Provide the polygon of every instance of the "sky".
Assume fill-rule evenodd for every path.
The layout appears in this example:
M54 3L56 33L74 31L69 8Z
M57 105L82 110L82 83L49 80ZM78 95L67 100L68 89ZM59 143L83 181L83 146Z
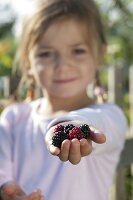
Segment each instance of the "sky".
M11 5L11 6L15 11L17 14L17 15L21 16L24 15L29 12L30 9L32 5L35 0L0 0L0 6L4 6L8 4Z
M29 12L32 5L34 1L35 0L9 0L7 1L11 1L10 2L13 7L18 13L20 15L24 15Z

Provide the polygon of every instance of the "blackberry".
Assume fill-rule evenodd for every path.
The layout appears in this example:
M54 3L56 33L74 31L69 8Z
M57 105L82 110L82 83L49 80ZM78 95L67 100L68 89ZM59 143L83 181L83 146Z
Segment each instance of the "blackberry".
M79 127L84 134L84 138L87 139L90 137L91 130L90 129L88 125L87 124L83 124Z
M69 131L68 135L68 139L73 140L71 139L77 138L79 140L83 138L84 136L84 134L79 127L73 127L75 128L71 128L73 129Z
M59 131L64 131L64 126L62 125L57 125L54 129L53 133L54 132L55 133Z
M68 124L65 126L61 125L57 125L54 130L53 132L54 134L52 138L52 144L56 147L60 148L63 141L66 139L73 140L71 139L77 138L79 140L83 138L88 139L90 137L91 131L88 125L87 124L83 124L79 126L81 127L76 127L72 124Z
M65 133L62 131L58 131L57 133L56 131L52 138L52 144L57 147L60 148L62 143L66 138L67 140L67 136L66 133Z
M72 130L75 126L72 124L67 124L64 128L64 132L68 135L70 130Z

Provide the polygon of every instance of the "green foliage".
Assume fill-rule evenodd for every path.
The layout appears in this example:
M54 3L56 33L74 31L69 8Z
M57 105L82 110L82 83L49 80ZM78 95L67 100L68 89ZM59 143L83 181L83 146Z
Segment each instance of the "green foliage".
M130 115L129 102L129 93L127 93L129 92L125 93L123 101L123 106L124 104L123 108L127 119L129 126L130 124Z
M107 69L106 71L107 67L103 67L103 68L100 72L100 81L103 87L106 87L107 86L108 78Z
M1 107L0 109L0 113L1 113L3 109Z
M0 76L9 75L11 74L13 62L14 57L16 49L16 45L15 40L13 37L7 37L1 40L0 41Z
M13 21L6 23L2 23L0 26L0 37L1 39L12 35L12 28L14 24L15 21Z
M108 64L121 61L122 62L128 67L129 66L133 63L133 36L132 38L133 32L133 4L132 0L113 0L108 2L105 0L96 0L101 11L101 12L103 19L104 24L105 24L108 42L108 53L105 60L105 63Z
M11 74L13 62L14 56L16 50L16 46L14 37L12 31L12 29L14 25L15 21L15 17L13 15L13 10L11 13L11 7L5 3L5 6L1 6L0 8L1 10L1 14L3 17L4 13L8 13L6 19L2 20L3 19L1 16L0 25L0 76L9 75Z

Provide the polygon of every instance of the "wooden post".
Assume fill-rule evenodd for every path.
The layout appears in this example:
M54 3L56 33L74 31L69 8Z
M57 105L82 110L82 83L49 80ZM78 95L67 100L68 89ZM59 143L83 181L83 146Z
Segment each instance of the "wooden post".
M123 107L123 69L122 65L115 65L117 66L113 66L109 67L108 72L108 100L109 102L118 104L121 107ZM114 195L113 200L126 200L125 182L125 169L122 169L118 171L115 182L114 189Z
M117 66L114 67L114 66L109 67L108 72L108 101L112 103L115 103L122 107L123 101L122 102L123 98L123 67L121 65L117 65Z
M130 110L129 108L130 112L129 115L130 113L130 128L129 133L132 138L133 136L133 64L129 69L129 104Z
M126 195L125 181L126 179L126 168L121 168L123 169L118 170L116 178L116 187L115 200L127 200Z
M129 110L130 122L129 133L129 137L132 138L133 138L133 64L131 67L130 65L129 72ZM133 163L130 168L131 170L131 176L133 176ZM132 197L131 197L133 200L133 191L132 193Z

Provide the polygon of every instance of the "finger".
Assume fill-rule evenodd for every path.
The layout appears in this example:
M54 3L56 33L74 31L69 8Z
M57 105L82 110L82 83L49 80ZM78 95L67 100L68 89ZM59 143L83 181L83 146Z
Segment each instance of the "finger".
M52 155L58 155L60 153L60 149L59 148L54 146L53 144L52 146L52 140L47 140L47 141L46 145L47 143L47 147L49 151Z
M61 151L59 155L60 160L65 161L69 160L68 159L69 152L70 146L70 141L66 139L66 140L63 141L61 147Z
M36 189L38 190L34 191L38 193L37 200L44 200L44 195L43 195L41 190L40 189ZM33 199L36 200L36 197Z
M60 154L60 149L59 148L54 146L54 145L51 144L49 148L49 150L52 155L56 155L56 156Z
M33 196L36 197L43 195L42 194L41 190L39 189L36 190L30 194L26 196L33 197Z
M75 139L71 140L69 155L69 157L68 158L71 163L76 165L77 164L80 162L81 158L80 147L80 143L78 139Z
M81 139L80 142L80 150L82 158L84 156L85 156L89 155L92 151L92 144L91 140Z
M102 132L95 129L91 129L90 139L95 142L101 144L106 142L106 137Z

